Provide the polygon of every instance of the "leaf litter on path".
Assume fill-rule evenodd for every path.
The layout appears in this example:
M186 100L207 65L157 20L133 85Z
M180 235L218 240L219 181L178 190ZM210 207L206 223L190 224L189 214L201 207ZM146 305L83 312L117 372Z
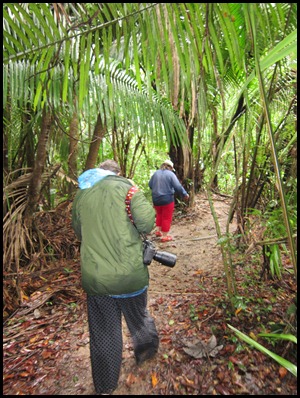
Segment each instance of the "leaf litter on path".
M171 252L177 255L177 262L174 268L168 268L153 261L149 267L150 281L148 307L155 320L160 339L160 346L156 356L138 367L135 363L132 344L129 332L123 320L123 357L119 386L113 395L237 395L241 394L256 395L297 395L297 381L270 359L240 342L231 334L226 325L229 314L226 302L226 281L222 264L222 259L216 237L212 237L215 230L208 203L204 195L197 195L194 209L189 209L185 214L175 215L171 231L175 241L163 244L156 240L157 249ZM94 389L91 375L88 330L85 295L80 286L80 273L79 256L75 258L55 263L56 271L42 273L40 278L24 277L24 297L28 297L33 306L26 305L6 322L4 328L3 395L94 395ZM255 307L250 302L231 317L233 325L248 334L260 332L260 324L266 325L270 322L280 323L284 317L285 310L288 304L286 295L281 292L273 312L255 313ZM251 297L253 303L262 298L271 302L273 298L272 281L266 283L262 288L257 280L254 285L239 283L239 296ZM224 230L229 205L223 199L217 198L216 203L218 214L222 215L222 226ZM241 265L236 270L240 282L246 281L249 276ZM236 227L234 223L230 227L233 232ZM40 291L39 299L33 294ZM292 280L287 282L294 288Z

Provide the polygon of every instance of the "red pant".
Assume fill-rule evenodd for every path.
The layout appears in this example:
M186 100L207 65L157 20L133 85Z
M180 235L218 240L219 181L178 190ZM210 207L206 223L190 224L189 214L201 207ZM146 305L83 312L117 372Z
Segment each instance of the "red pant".
M171 225L173 214L175 204L176 203L172 202L170 204L159 206L154 206L154 207L156 211L156 226L161 228L162 232L169 232Z

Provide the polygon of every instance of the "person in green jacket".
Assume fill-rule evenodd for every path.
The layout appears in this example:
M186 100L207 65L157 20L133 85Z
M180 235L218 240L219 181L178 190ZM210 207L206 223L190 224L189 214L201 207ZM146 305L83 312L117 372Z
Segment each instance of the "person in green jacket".
M122 360L122 313L125 319L133 341L134 353L138 365L154 356L158 350L159 340L155 324L147 309L147 290L149 283L149 274L148 269L143 262L143 243L139 233L147 234L152 231L155 221L155 211L142 192L136 189L130 202L130 208L135 227L127 214L125 202L128 192L132 187L134 183L120 175L121 170L117 162L110 160L106 160L97 168L85 171L78 179L80 188L75 197L72 210L72 225L77 236L81 243L80 253L81 259L82 286L87 295L88 319L90 335L90 346L92 373L96 394L110 394L117 388Z

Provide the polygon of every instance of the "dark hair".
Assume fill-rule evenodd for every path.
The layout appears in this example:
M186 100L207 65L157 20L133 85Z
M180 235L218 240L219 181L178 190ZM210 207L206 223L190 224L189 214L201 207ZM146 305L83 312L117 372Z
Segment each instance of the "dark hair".
M174 169L170 166L164 163L160 166L161 171L162 170L172 170Z
M116 161L112 160L107 160L101 163L100 162L99 168L103 168L102 169L111 171L117 174L119 174L121 171L121 169L119 165Z

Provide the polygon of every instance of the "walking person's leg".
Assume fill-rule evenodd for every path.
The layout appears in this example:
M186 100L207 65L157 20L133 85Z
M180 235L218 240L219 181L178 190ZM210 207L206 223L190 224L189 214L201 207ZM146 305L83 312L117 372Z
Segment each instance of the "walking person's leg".
M168 235L169 230L170 231L173 215L175 204L174 202L169 203L169 204L162 206L161 226L162 233L162 237L161 241L168 241L172 240L172 237Z
M156 233L155 231L156 236L162 236L161 228L162 222L162 206L154 206L154 207L156 214Z
M147 309L147 290L138 296L118 300L126 321L129 330L132 337L135 355L137 364L140 364L146 360L152 358L157 352L159 344L159 339L155 324Z
M116 299L104 296L88 296L87 302L88 306L88 319L90 335L90 347L92 374L95 389L97 393L110 393L117 388L120 372L122 360L122 344L123 346L122 335L121 312L117 304Z

